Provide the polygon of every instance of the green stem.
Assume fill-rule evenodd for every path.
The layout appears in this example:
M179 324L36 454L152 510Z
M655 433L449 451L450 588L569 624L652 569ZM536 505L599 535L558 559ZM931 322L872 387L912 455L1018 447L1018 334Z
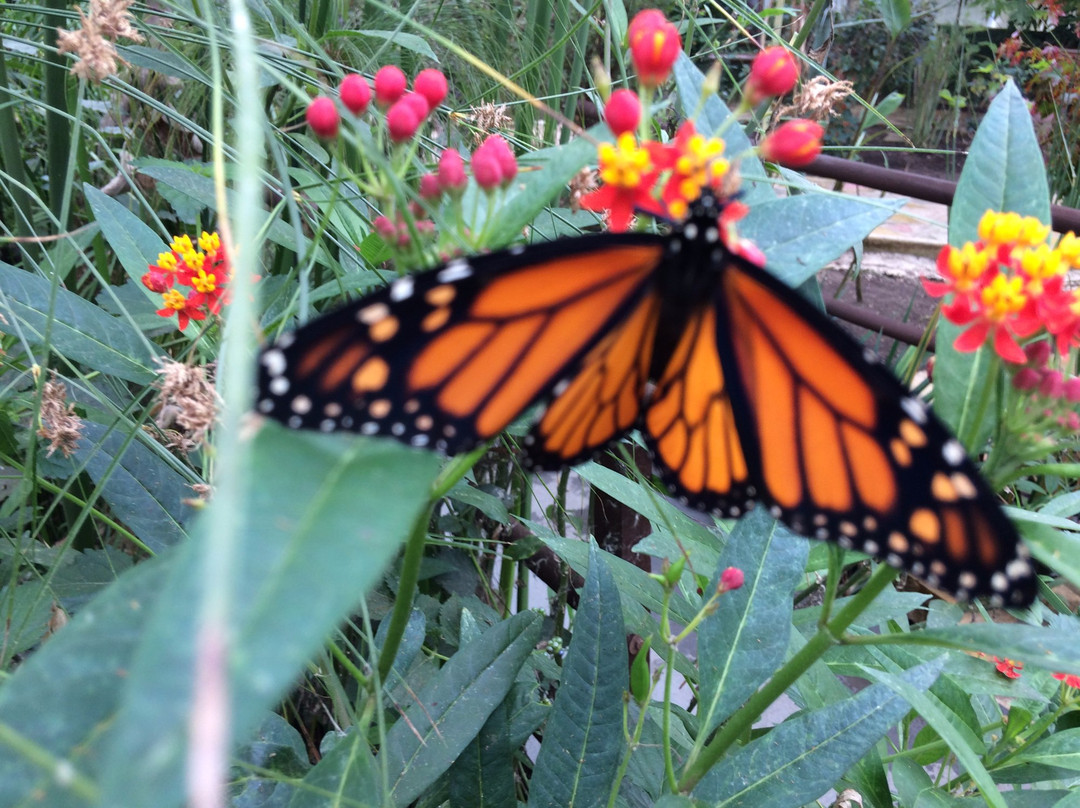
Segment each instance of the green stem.
M69 184L67 172L71 149L71 124L68 119L67 86L67 72L65 58L56 52L59 27L65 27L68 18L61 14L46 14L44 35L45 53L45 64L43 75L49 181L49 206L57 222L57 232L63 232L68 226L62 217ZM67 0L46 0L45 7L54 12L63 11L68 5Z
M23 735L7 724L0 723L0 744L7 746L17 755L39 768L55 783L63 783L62 787L78 798L82 802L89 804L97 804L100 798L100 793L96 784L88 777L78 772L69 760L56 756L49 750Z
M27 180L21 150L21 144L14 111L15 105L0 100L0 159L10 180L9 185L12 206L14 211L9 217L5 215L5 220L11 223L17 235L24 238L33 235L30 220L32 208L29 194L27 192ZM0 49L0 96L6 96L14 100L14 95L9 93L9 80L6 67L6 52Z
M831 0L815 0L809 11L801 27L792 44L792 48L797 51L801 50L806 41L812 32L820 16L826 7L831 4Z
M755 720L833 645L839 641L843 633L872 602L896 577L898 571L883 564L877 568L864 587L823 627L759 690L723 725L697 759L687 767L678 786L679 791L688 793L737 740L749 732Z
M428 533L428 527L434 498L429 506L419 513L414 523L409 537L406 542L397 594L384 644L379 654L378 675L380 681L386 681L395 659L410 616Z

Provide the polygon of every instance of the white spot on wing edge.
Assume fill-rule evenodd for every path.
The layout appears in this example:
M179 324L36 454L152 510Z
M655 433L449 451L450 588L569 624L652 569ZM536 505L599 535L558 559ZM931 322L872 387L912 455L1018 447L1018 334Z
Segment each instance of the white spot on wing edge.
M272 377L276 377L280 376L284 373L287 366L287 361L283 352L278 348L272 348L263 353L260 361Z
M287 377L279 376L270 380L268 384L268 390L272 395L280 397L285 395L290 390L290 383Z
M961 464L966 457L966 453L961 443L954 438L946 441L942 448L942 457L950 466L957 466Z
M926 423L927 419L926 407L922 402L909 396L904 396L900 402L900 406L909 417L916 423L921 425Z
M405 277L394 280L391 284L389 296L392 301L399 302L407 299L412 296L414 289L414 280L410 277Z
M473 270L469 262L461 258L456 258L448 262L444 268L437 273L437 279L443 283L448 283L463 279L472 275Z

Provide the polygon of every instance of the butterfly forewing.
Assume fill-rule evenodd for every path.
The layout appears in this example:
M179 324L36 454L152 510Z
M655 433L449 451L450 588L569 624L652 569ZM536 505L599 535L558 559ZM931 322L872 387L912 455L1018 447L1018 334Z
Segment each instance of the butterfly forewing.
M438 269L393 281L388 287L316 320L279 341L261 355L259 410L293 427L391 436L418 446L432 446L453 454L495 436L532 404L550 394L597 344L609 339L636 309L648 286L660 249L657 238L629 236L619 240L599 237L557 242L453 261ZM619 422L626 424L626 394L617 399ZM618 374L631 372L608 361ZM637 334L648 332L639 324Z

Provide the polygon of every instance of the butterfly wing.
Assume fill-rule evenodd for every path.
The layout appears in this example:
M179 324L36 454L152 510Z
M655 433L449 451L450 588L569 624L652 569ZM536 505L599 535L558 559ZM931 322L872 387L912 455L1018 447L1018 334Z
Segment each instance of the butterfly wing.
M580 398L592 377L601 379L601 388L619 387L609 408L625 424L624 403L634 382L625 378L631 370L619 364L627 343L646 339L648 324L641 314L662 249L658 236L589 236L452 261L431 271L393 281L388 287L309 323L261 353L257 410L294 428L339 429L392 436L418 446L431 446L454 454L493 437L532 404L550 395L556 387L565 388L561 412L568 407L567 391ZM537 445L540 456L574 454L564 439L545 433ZM621 379L612 383L598 368L611 368ZM554 417L547 419L549 428L563 417Z
M719 310L710 305L696 307L686 320L672 351L659 375L644 414L643 424L647 442L656 459L663 481L691 507L721 512L728 516L737 516L752 505L756 489L743 440L738 430L732 405L727 368L718 353Z
M961 445L919 400L912 397L892 375L803 298L763 270L740 257L728 255L715 304L720 365L728 371L728 393L741 442L751 460L749 476L759 488L756 496L797 532L867 552L964 598L988 595L1015 606L1033 601L1037 581L1025 547ZM731 429L725 425L717 446L729 442ZM713 493L707 485L695 492L705 500ZM728 492L719 491L722 505Z

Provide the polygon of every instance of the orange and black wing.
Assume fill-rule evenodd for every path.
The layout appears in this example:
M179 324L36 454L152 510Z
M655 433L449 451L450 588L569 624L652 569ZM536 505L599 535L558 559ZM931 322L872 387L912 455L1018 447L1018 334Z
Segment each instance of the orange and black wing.
M739 257L727 255L714 305L703 317L714 317L722 382L711 385L719 411L707 450L719 465L737 469L730 446L736 444L745 457L751 495L799 533L867 552L963 598L986 595L1011 605L1026 605L1035 598L1036 578L1025 547L961 445L936 418L885 369L808 302L760 268ZM692 478L678 468L675 473L682 492L701 503L730 507L731 484L722 476L716 486L707 471ZM662 460L670 457L658 441Z
M653 278L663 249L660 237L598 235L554 242L453 261L431 271L393 281L386 288L324 316L285 336L261 353L257 410L292 427L391 436L403 441L455 453L494 437L531 405L558 393L556 400L531 437L537 465L579 459L634 424L645 379L632 351L650 348L656 308Z

